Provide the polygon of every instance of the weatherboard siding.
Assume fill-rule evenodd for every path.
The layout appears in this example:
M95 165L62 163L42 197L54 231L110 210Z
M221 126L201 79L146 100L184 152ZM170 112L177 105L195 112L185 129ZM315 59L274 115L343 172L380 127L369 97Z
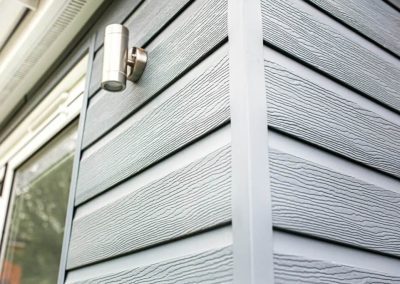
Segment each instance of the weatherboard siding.
M68 252L66 280L70 283L70 272L80 278L79 271L101 264L107 264L126 256L134 256L139 253L196 236L205 232L211 232L230 225L231 219L230 183L229 74L227 39L227 1L213 0L187 1L166 1L150 0L111 4L97 25L102 28L98 32L95 44L96 53L89 88L89 94L76 189L74 215ZM112 281L139 283L143 281L171 283L185 282L194 279L203 283L226 283L232 280L232 262L230 250L222 248L209 249L193 256L189 248L182 258L160 261L154 259L154 264L115 274L104 272L106 276L71 283L94 283ZM103 49L102 45L103 25L119 21L130 29L130 44L145 47L149 55L149 61L144 74L137 84L128 83L126 90L119 93L110 93L100 89Z
M370 265L367 270L360 269L356 256L345 257L338 262L335 254L328 250L315 258L295 253L275 255L275 283L400 283L398 270L383 272L373 255L382 256L395 262L399 261L400 189L400 62L398 56L399 12L383 1L305 0L261 0L263 24L265 92L267 98L268 122L264 130L269 132L270 180L273 198L272 207L274 229L278 232L326 243L335 248L350 247L360 251L369 251L364 260ZM292 239L287 240L289 246L297 246ZM307 250L313 255L312 243ZM275 234L274 238L281 238L281 234ZM316 243L315 250L321 250Z
M99 29L95 44L96 54L93 64L75 199L74 216L68 254L66 283L234 283L233 262L235 244L231 235L232 217L231 194L232 182L229 80L229 46L227 27L227 0L167 1L147 0L143 1L115 1L98 21ZM260 0L263 22L265 95L267 99L268 135L270 189L272 193L272 215L274 230L274 283L400 283L400 273L392 269L400 260L400 71L398 31L399 12L384 1L360 5L362 1L326 0ZM141 80L136 84L128 83L126 90L118 93L110 93L100 89L103 49L104 25L118 21L127 25L131 33L130 44L145 47L149 53L149 62ZM308 249L301 249L304 240Z

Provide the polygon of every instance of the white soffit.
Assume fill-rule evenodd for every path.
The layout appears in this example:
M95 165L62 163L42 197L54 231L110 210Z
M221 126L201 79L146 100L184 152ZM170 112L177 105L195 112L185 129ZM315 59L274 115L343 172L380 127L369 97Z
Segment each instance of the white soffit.
M21 25L2 51L0 55L0 122L6 117L24 96L44 74L55 60L59 57L69 43L74 38L90 17L105 0L40 0L39 5L36 10L29 15L28 23L23 23Z
M0 50L6 42L9 37L12 33L19 22L27 10L25 6L19 2L14 0L0 0Z

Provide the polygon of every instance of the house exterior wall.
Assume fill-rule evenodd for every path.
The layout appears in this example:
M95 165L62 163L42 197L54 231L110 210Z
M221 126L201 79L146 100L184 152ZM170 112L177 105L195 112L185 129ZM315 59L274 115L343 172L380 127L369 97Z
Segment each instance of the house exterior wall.
M240 222L232 218L232 174L240 171L232 171L232 139L238 139L230 124L238 118L231 117L230 67L236 68L228 54L228 0L134 1L114 1L99 20L92 46L93 59L81 129L81 148L77 156L72 225L66 240L65 283L105 283L111 281L127 283L231 283L239 271L233 264L241 254L235 254L235 235L231 227ZM399 33L399 12L385 2L331 1L260 0L262 23L265 89L267 113L263 130L268 134L268 159L264 159L269 168L265 191L272 196L272 207L273 237L271 249L275 283L356 283L362 281L400 283L399 219L400 215L400 122L399 118L400 94ZM149 61L143 76L137 84L129 84L124 92L110 93L100 89L103 49L104 25L121 22L130 29L130 45L145 47L149 54Z
M185 1L115 1L104 14L106 24L120 22L130 29L130 45L145 47L148 52L149 60L142 78L137 84L129 84L124 92L110 93L100 89L103 50L102 45L104 25L100 27L94 44L96 52L94 58L84 125L74 206L74 214L66 264L66 283L78 283L115 281L137 283L142 281L176 283L183 279L193 279L207 283L224 283L232 281L231 216L230 187L229 77L227 37L227 1L213 0Z
M399 12L383 1L342 1L326 0L322 1L262 0L265 80L268 112L269 151L275 260L275 283L353 283L364 282L396 283L400 281L399 267L400 170L400 125L399 112L400 94L399 27L400 21ZM304 250L298 250L298 246L304 246Z

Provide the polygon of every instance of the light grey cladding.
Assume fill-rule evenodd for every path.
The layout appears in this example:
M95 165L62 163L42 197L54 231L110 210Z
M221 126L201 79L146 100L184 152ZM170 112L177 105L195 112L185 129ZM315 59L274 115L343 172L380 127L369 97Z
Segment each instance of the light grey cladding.
M400 255L399 246L400 233L396 225L400 219L400 211L397 205L400 201L400 196L396 188L400 187L400 183L385 177L371 174L371 171L329 154L271 132L272 142L270 152L270 172L274 226L280 228L389 254ZM89 205L94 208L87 214L79 214L75 220L72 235L69 263L71 267L79 266L102 259L125 253L221 224L230 220L230 148L226 146L206 156L149 184L140 187L128 195L122 195L115 201L104 204L105 199L91 201ZM131 189L136 178L124 182L122 187ZM162 214L162 212L177 212L181 214ZM313 151L313 157L306 154ZM119 191L119 185L112 190Z
M296 284L300 283L309 284L328 284L335 283L339 284L360 283L400 283L400 277L388 275L371 271L324 261L319 260L309 259L302 257L290 255L275 254L274 257L275 281L276 284Z
M189 250L178 257L165 255L165 248L197 237L207 242L202 234L217 231L231 222L231 156L228 139L210 151L194 151L211 136L230 132L229 75L226 1L211 0L159 2L152 0L131 8L129 19L121 19L132 31L131 44L146 45L150 55L149 65L139 85L131 85L122 93L110 94L99 90L102 52L101 48L97 53L80 169L69 259L69 279L69 283L125 282L188 283L232 283L232 246L222 246L194 253ZM390 27L386 30L367 24L383 16L383 9L394 9L385 3L378 3L379 10L357 5L355 0L347 6L328 7L328 2L312 1L334 17L329 16L306 1L262 0L264 43L279 56L266 52L264 71L269 124L262 126L270 141L269 156L272 197L272 212L274 228L313 241L307 249L311 254L303 255L295 251L274 251L275 283L351 283L364 282L399 283L399 275L382 267L399 257L399 217L400 139L398 113L400 105L399 63L397 57L371 42L368 38L395 52L397 36ZM122 268L115 264L123 259L137 256L155 250L151 263L129 264ZM358 252L370 252L356 262L357 253L338 261L336 251L350 248ZM317 246L315 239L332 246L331 250ZM362 11L370 11L368 17L360 19ZM323 258L310 255L319 249ZM392 22L389 16L380 22Z
M101 276L97 276L78 280L67 281L68 284L113 283L163 283L167 284L171 283L207 283L205 284L233 283L232 258L232 246L227 246L193 254L187 255L140 267L128 268L123 269L110 273L103 272ZM380 272L376 272L366 269L346 265L335 262L331 262L318 259L309 258L299 255L275 253L274 258L275 283L284 284L289 283L298 283L317 284L324 283L328 284L333 283L343 284L354 283L396 283L400 281L400 277Z
M140 249L207 229L229 222L231 213L230 196L231 180L230 157L230 146L225 146L200 159L159 179L154 181L111 203L103 205L96 200L91 203L99 203L98 208L89 214L75 219L72 232L68 264L68 268L72 268ZM127 180L124 186L128 188L131 181Z
M262 0L264 39L267 43L272 45L313 67L380 102L400 112L400 62L395 58L339 24L335 22L321 12L302 1L284 0Z
M271 186L273 195L273 222L275 231L294 236L283 245L274 243L275 261L275 283L399 283L399 237L400 157L400 62L398 58L398 12L383 1L262 0L265 61L265 75L268 121L264 128L269 132ZM305 242L295 242L294 238L304 238ZM274 242L282 234L274 234ZM338 257L347 248L350 252ZM306 241L310 243L303 250Z
M84 153L81 163L76 202L78 204L100 193L149 166L153 163L171 154L187 144L229 121L228 72L228 63L226 55L226 49L222 48L186 77L170 87L155 100L125 122L97 144Z
M105 27L110 24L114 24L118 23L121 24L129 17L133 10L134 10L141 6L142 0L125 0L123 1L108 1L111 3L105 8L106 12L99 18L93 28L91 28L91 32L96 33L95 46L95 52L103 45L105 31ZM90 82L89 93L89 98L92 94L92 90L93 82ZM96 68L92 68L93 74L91 74L91 78L93 78L93 75L97 71ZM150 0L150 2L155 2L158 0Z
M179 258L151 265L128 270L124 270L120 272L107 274L101 277L92 278L81 281L67 282L69 284L112 283L161 283L165 284L190 283L203 283L208 284L233 283L231 247L227 247Z
M310 235L394 255L400 256L400 231L398 225L400 221L400 193L370 184L352 177L350 172L346 175L334 171L324 166L272 149L270 153L271 184L273 195L273 222L275 227Z
M266 93L268 100L268 110L269 126L296 137L364 164L395 176L400 177L400 119L397 125L394 120L390 120L348 99L352 93L348 91L330 84L327 89L321 80L310 72L309 79L305 79L303 73L307 72L307 68L298 68L293 72L289 65L296 65L287 61L284 66L266 59L265 68Z
M400 252L397 248L400 237L397 224L400 222L398 209L400 184L395 182L400 175L398 162L400 157L400 121L398 115L358 94L269 48L265 47L265 77L268 108L269 128L283 134L287 139L304 141L309 145L306 153L298 160L295 153L289 156L284 153L291 153L290 145L276 153L274 148L271 153L271 175L274 198L273 206L274 226L285 229L368 249L398 256ZM312 162L314 156L327 151L333 157L326 167L318 162ZM391 175L392 182L388 183L366 178L370 171L378 176ZM356 166L350 166L345 173L341 168L340 160L351 160ZM357 174L358 168L369 167L365 174Z
M390 4L393 8L394 9L398 11L399 13L400 11L400 0L386 0L386 4L387 2L389 6Z
M135 46L142 47L154 37L161 32L164 27L168 25L179 12L191 1L187 0L162 1L158 0L148 0L143 2L132 15L132 16L127 19L126 18L118 15L122 14L125 16L128 12L131 13L131 9L137 7L132 5L127 5L126 1L115 1L113 5L118 7L110 7L110 13L107 13L105 18L100 20L103 22L107 20L107 23L120 23L125 25L130 30L129 39L129 46ZM102 68L103 48L101 48L96 55L93 68L93 73L91 82L89 95L92 96L100 89L100 84ZM103 44L104 38L104 28L100 29L96 39L96 46L99 47Z
M400 56L400 35L399 31L400 27L400 21L399 12L388 5L383 1L353 0L307 0L319 7L357 31L367 37L394 53Z
M146 282L151 283L175 284L182 283L203 283L208 284L233 283L232 262L232 246L214 250L179 258L147 266L122 271L80 281L66 282L70 284L113 283L142 283ZM395 283L400 281L400 277L393 276L329 262L319 260L309 259L299 256L279 254L274 254L275 283L284 284L291 284L304 283L308 284L335 283L341 284L356 283Z
M231 279L231 258L225 258L218 248L190 256L190 247L184 257L175 258L156 253L153 265L137 265L133 274L128 277L124 273L116 275L106 270L100 272L111 276L106 279L84 276L87 269L104 265L109 269L115 261L158 248L162 251L171 243L183 243L184 239L199 238L201 243L203 233L217 231L231 222L230 181L230 153L229 72L227 38L227 1L205 0L164 2L154 0L141 2L139 6L125 8L131 9L129 18L123 21L131 31L131 44L145 45L150 59L144 75L136 85L129 85L125 92L112 94L97 90L101 72L102 48L97 53L93 69L91 97L88 104L75 201L74 216L68 255L67 283L81 282L69 279L85 279L91 283L106 281L157 281L162 278L173 283L195 279L219 283ZM107 16L105 22L114 17ZM193 269L198 265L198 273ZM215 275L209 269L215 269ZM169 275L169 280L163 272ZM97 39L96 44L102 43Z
M227 29L226 0L202 0L195 3L185 11L160 35L146 48L150 59L146 67L146 71L138 83L133 85L129 83L125 91L111 94L105 91L100 91L89 103L84 140L84 148L106 133L117 124L133 113L142 105L164 90L205 57L227 38Z

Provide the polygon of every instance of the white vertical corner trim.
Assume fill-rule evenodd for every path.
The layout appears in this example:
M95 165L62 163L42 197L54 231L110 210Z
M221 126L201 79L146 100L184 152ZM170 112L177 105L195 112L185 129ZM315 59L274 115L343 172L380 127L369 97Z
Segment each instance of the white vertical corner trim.
M273 267L272 222L271 197L269 182L268 155L267 106L265 91L261 7L260 0L228 0L228 28L229 44L231 123L232 143L232 211L234 270L234 283L262 284L274 282Z

